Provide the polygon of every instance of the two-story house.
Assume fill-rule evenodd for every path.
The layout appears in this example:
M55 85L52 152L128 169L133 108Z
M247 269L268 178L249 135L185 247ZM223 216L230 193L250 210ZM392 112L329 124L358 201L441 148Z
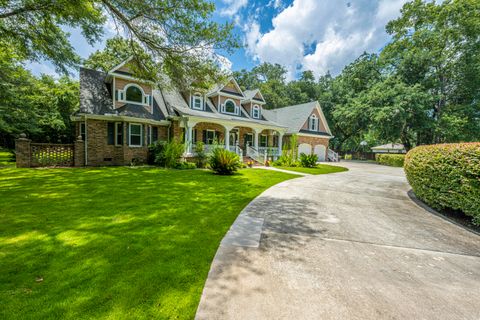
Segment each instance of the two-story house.
M132 61L128 60L106 73L84 68L80 69L80 110L71 118L76 124L76 132L85 142L85 153L86 165L129 165L132 161L145 162L148 154L148 145L155 142L176 139L182 140L186 144L185 157L195 157L193 145L198 141L203 141L208 152L214 144L220 144L242 156L260 160L268 156L277 157L281 154L284 138L294 134L299 135L299 152L317 153L322 161L327 158L328 140L332 137L319 103L315 102L273 110L265 110L266 103L259 89L242 91L235 79L231 78L224 84L217 85L207 92L193 91L187 92L156 87L153 83L135 78L128 67Z

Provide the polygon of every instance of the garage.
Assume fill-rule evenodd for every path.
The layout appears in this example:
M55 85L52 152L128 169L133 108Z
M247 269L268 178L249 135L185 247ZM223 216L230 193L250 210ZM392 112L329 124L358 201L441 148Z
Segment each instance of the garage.
M318 161L325 161L326 151L326 147L323 145L316 145L314 148L314 155L315 153L318 157Z
M304 154L310 155L312 151L311 146L310 144L302 143L303 144L299 144L298 149L298 155L299 157L301 153L306 153Z

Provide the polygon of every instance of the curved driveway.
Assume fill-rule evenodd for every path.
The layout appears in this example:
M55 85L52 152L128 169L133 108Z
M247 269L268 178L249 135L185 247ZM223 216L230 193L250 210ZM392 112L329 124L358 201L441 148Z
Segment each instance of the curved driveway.
M361 163L340 163L350 168L349 172L304 177L287 181L272 187L251 203L240 215L223 241L212 264L197 313L197 319L480 319L480 237L429 213L414 203L407 195L409 186L401 169Z

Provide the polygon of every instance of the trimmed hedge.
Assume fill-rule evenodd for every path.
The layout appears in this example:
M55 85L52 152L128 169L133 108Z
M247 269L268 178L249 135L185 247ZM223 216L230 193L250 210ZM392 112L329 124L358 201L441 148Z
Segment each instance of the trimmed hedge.
M444 144L424 146L417 147L408 152L405 159L404 169L408 180L416 196L432 207L438 209L450 209L459 210L469 216L473 216L473 223L480 226L480 143L461 143L459 144Z
M396 167L403 167L405 158L405 154L377 154L375 158L376 158L376 162L380 164L385 165Z

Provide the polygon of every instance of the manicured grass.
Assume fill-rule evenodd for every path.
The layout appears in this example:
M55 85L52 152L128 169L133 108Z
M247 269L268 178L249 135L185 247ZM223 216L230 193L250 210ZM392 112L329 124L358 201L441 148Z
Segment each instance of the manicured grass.
M0 319L193 319L211 262L222 238L239 213L251 200L268 187L295 176L274 171L245 169L233 176L219 176L207 171L117 167L113 168L69 169L28 169L0 168Z
M10 151L3 149L0 148L0 167L10 167L15 166L15 163L13 159L12 160L13 155Z
M292 171L306 173L316 175L321 174L325 174L339 172L348 171L348 169L343 167L328 165L322 164L318 164L317 167L313 168L295 167L286 167L280 166L276 168L278 168Z

